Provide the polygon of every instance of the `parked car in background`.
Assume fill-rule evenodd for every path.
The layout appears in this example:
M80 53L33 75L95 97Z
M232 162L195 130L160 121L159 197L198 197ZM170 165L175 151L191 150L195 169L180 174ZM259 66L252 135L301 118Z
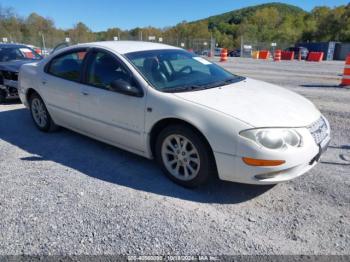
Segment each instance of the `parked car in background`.
M0 103L4 102L9 98L18 98L18 92L17 88L18 82L18 74L20 67L24 64L30 63L42 59L42 57L31 48L25 45L17 44L0 44Z
M215 48L214 51L214 56L221 56L221 52L223 48ZM205 56L209 56L210 52L210 50L203 50L201 54L201 55Z
M302 60L306 60L308 55L309 51L307 48L303 47L290 47L285 50L287 51L293 51L294 53L294 59L298 59L299 55L299 51L301 54L301 58Z
M209 56L210 50L203 50L201 53L202 56Z
M231 57L240 57L241 55L241 50L239 49L234 49L236 50L232 50L228 52L228 56Z
M36 52L37 54L42 55L43 55L42 52L42 48L37 47L33 45L30 45L26 44L26 46L30 48Z
M81 44L61 49L38 63L23 65L20 72L19 93L21 101L29 109L33 120L38 129L45 132L52 131L58 126L62 126L102 141L151 159L155 158L166 175L178 184L188 187L194 187L206 182L212 177L217 175L222 180L253 184L274 184L296 178L314 167L327 147L330 140L330 128L327 120L309 100L289 90L267 83L235 75L217 65L203 58L179 48L156 43L124 41L114 41Z
M221 56L221 52L223 48L215 48L214 51L214 56Z

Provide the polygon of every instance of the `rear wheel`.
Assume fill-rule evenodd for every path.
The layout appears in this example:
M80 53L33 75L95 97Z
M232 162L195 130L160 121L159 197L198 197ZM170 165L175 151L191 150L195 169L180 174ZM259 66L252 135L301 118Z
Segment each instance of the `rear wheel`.
M29 100L31 115L33 120L38 129L45 132L54 131L57 129L57 125L53 122L42 99L38 94L35 93L30 96L30 102Z
M208 181L208 180L213 173L214 165L211 155L211 150L205 141L195 132L189 127L181 125L173 125L165 128L158 136L156 146L156 157L164 172L170 179L179 184L186 187L196 187Z

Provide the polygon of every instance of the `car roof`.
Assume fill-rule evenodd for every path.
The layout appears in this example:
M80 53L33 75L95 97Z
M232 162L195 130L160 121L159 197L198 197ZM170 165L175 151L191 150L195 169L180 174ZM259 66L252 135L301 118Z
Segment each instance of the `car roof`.
M0 48L2 47L6 47L4 48L9 47L29 47L23 44L8 43L0 43Z
M80 44L72 46L70 47L99 47L108 49L112 49L114 51L118 53L123 54L134 52L153 50L158 50L181 49L176 47L168 45L157 43L152 42L132 41L103 41L99 42L96 42Z

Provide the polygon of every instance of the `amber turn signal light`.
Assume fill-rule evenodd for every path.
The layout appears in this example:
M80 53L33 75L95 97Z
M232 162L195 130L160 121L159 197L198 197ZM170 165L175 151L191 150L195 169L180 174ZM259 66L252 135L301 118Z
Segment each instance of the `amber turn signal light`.
M283 164L286 162L283 160L266 160L256 159L245 157L242 158L242 159L245 164L252 166L278 166Z

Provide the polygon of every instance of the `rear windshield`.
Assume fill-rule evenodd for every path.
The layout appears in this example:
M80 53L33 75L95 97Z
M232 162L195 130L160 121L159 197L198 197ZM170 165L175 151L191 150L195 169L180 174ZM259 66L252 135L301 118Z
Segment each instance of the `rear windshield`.
M31 48L23 46L24 47L0 47L0 62L6 62L16 60L34 60L32 59L38 60L42 58L42 57L33 50Z

